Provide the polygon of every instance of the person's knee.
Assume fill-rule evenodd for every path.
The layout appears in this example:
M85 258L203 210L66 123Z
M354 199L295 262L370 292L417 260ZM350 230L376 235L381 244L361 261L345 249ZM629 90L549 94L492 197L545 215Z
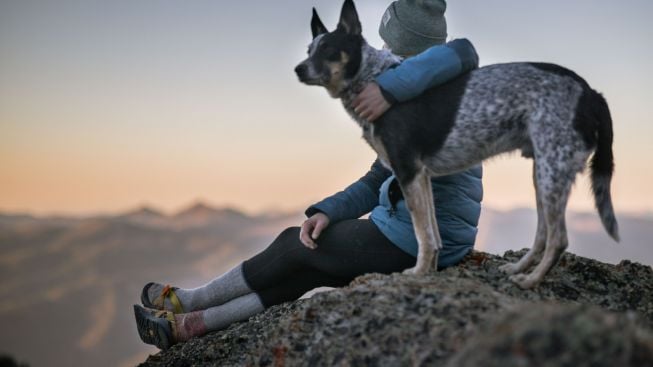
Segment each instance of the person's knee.
M299 241L300 227L294 226L293 227L289 227L285 229L278 235L277 239L284 242Z
M299 236L300 232L300 227L288 227L279 234L273 243L274 251L280 253L289 254L300 251L307 248L301 243Z
M257 278L266 278L278 276L294 269L303 263L302 258L295 253L301 252L303 247L299 239L299 227L289 227L282 231L270 245L264 250L250 259L243 262L243 272L247 282L251 285L260 284L261 282L253 279L255 273ZM262 287L258 286L253 289L261 289ZM261 269L267 269L262 272Z

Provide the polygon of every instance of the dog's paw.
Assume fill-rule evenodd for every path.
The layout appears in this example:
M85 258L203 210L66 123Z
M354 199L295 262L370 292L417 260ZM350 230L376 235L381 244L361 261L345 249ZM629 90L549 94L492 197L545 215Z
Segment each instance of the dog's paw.
M403 271L402 273L406 275L416 275L416 267L411 267L413 268L409 268Z
M508 275L512 275L518 273L519 271L518 267L517 267L516 263L508 263L498 267L499 270L504 273Z
M524 273L520 274L510 275L509 280L516 284L522 289L530 289L536 286L539 282L539 281L532 276L528 274L522 274Z
M417 266L410 268L403 271L403 274L412 275L423 275L427 274L429 270L428 267L420 267Z

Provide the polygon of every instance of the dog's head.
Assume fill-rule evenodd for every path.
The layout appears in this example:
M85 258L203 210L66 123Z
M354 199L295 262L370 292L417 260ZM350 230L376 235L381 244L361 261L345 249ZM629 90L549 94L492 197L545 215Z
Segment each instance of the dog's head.
M313 36L313 40L308 48L308 58L300 63L295 69L300 81L308 85L324 86L332 97L337 98L358 72L361 62L362 46L365 42L361 34L361 26L356 9L352 0L346 0L343 5L339 22L335 31L329 32L323 24L314 8L311 23L311 28Z

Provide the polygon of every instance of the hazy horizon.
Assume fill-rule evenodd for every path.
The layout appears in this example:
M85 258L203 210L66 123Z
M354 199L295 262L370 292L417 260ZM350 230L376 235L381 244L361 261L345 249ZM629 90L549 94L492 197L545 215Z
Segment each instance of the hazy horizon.
M12 0L0 2L0 211L74 215L120 212L146 203L170 213L199 199L217 206L234 206L249 213L296 210L337 192L365 173L375 156L361 139L359 128L323 89L301 85L291 70L304 56L310 37L310 8L315 6L329 29L337 23L341 1L220 2L201 0L191 2L118 0L101 2ZM467 37L475 44L483 65L512 61L541 61L558 63L573 69L606 97L613 115L615 135L614 151L616 167L612 193L617 214L653 212L653 171L650 167L653 104L653 75L649 67L653 52L648 45L653 34L653 26L647 16L653 12L653 2L635 0L624 4L608 0L534 3L512 0L485 2L463 0L448 2L449 38ZM535 206L529 161L514 155L493 159L484 165L485 206L498 209ZM367 40L377 48L382 43L377 33L378 22L390 1L378 2L356 1ZM577 181L569 206L572 210L594 211L586 175Z
M172 217L181 213L189 210L197 206L205 206L212 210L220 211L225 210L232 210L249 217L284 216L301 216L304 211L310 204L293 208L284 209L274 208L266 208L256 211L250 211L236 205L220 205L207 200L195 199L179 206L176 206L171 209L166 209L151 203L139 203L115 210L102 210L83 212L65 212L55 211L42 213L27 211L13 211L0 209L0 216L21 216L26 215L36 219L59 218L86 219L105 217L115 217L134 213L145 209L157 211L157 213L166 217ZM527 206L503 207L493 207L482 203L481 217L488 213L488 215L503 214L518 212L526 210L534 212L535 208ZM617 214L617 221L621 217L634 218L648 220L653 219L653 210L635 210L633 211L622 211ZM589 215L598 218L598 212L593 209L580 209L568 208L567 214Z

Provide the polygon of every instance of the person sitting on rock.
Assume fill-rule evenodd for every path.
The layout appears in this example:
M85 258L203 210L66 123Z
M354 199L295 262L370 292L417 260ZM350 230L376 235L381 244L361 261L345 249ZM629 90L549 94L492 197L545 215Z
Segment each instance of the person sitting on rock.
M321 286L338 287L346 285L361 274L398 272L415 265L418 245L409 213L392 172L381 165L377 159L365 175L343 190L309 207L305 212L308 218L300 227L287 228L264 250L224 274L197 288L183 289L157 283L149 283L142 289L141 300L143 306L134 305L138 332L144 342L165 349L176 343L227 327L234 322L244 320L274 305L297 299L310 290ZM393 53L407 58L400 65L380 75L361 92L355 101L357 113L371 121L379 117L393 104L414 98L427 89L441 84L477 67L478 58L472 44L463 38L446 43L445 0L397 0L388 7L381 21L379 32L386 45ZM482 196L481 165L460 173L432 179L433 192L437 202L437 219L444 248L439 252L438 268L456 265L474 246ZM358 219L369 212L369 219Z

